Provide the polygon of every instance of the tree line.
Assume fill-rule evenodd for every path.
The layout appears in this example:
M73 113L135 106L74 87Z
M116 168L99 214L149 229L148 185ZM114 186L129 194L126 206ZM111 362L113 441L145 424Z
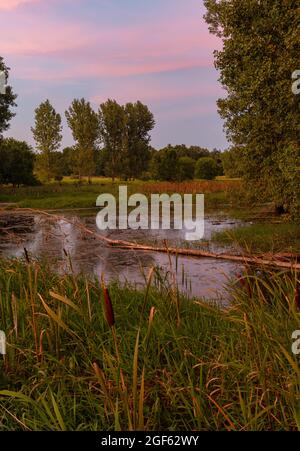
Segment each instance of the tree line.
M106 175L111 176L113 180L117 177L128 179L135 178L146 170L150 155L150 133L155 124L153 115L147 106L139 102L120 105L114 100L109 99L100 105L98 111L94 111L89 102L83 99L75 99L65 114L68 126L71 130L75 145L64 150L62 157L57 154L62 140L62 132L61 117L47 99L35 111L35 123L32 131L38 152L36 168L41 179L48 181L53 178L67 175L62 171L68 167L80 180L82 176L90 177L97 174L101 165ZM63 164L63 158L67 159Z
M6 94L1 96L0 101L0 184L32 185L53 180L60 182L64 176L72 176L80 181L82 177L103 176L128 180L138 178L176 181L189 180L195 177L211 179L223 173L220 151L212 151L196 146L188 147L184 145L168 146L157 152L150 144L150 133L155 125L154 116L147 106L139 101L120 106L115 100L109 99L98 107L98 111L94 111L90 103L84 99L75 99L65 113L66 120L74 140L74 145L60 150L63 136L62 118L48 100L41 103L35 110L34 124L31 129L36 145L35 152L25 141L18 141L12 138L3 139L3 132L9 128L9 123L15 114L13 110L17 96L13 93L12 88L8 87ZM4 70L7 75L9 70L5 65L3 59L0 59L0 70Z
M223 174L222 160L220 151L215 150L211 152L198 146L187 147L183 145L179 146L169 146L157 151L150 146L150 133L155 125L154 117L148 107L139 101L120 106L115 100L110 99L100 105L98 112L94 111L89 103L84 99L75 99L65 114L75 142L74 146L65 148L62 153L58 151L62 138L61 118L47 99L35 110L35 126L31 129L39 152L36 162L36 170L42 180L48 181L53 178L59 180L64 176L71 175L75 176L80 180L83 175L90 178L95 175L130 180L138 178L146 180L151 179L178 181L193 179L194 177L212 179L216 176Z

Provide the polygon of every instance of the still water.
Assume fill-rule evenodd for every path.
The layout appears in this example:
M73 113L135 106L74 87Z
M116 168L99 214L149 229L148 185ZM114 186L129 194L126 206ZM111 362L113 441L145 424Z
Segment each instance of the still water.
M69 263L64 251L71 257L73 270L79 273L99 276L104 273L106 279L118 279L122 282L126 281L137 285L145 283L145 277L151 267L155 266L165 273L170 270L170 260L167 254L114 248L108 246L94 237L84 234L73 222L78 220L94 232L99 232L96 227L96 216L94 212L86 216L73 212L60 212L65 219L50 220L37 214L26 216L9 215L7 222L7 231L11 230L14 234L0 233L0 255L4 257L22 257L24 253L24 246L34 258L50 260L53 269L61 273L69 271ZM172 270L176 273L178 288L190 296L221 300L226 298L226 291L224 287L230 277L234 276L241 270L239 265L235 263L207 258L197 258L182 256L178 257L172 256L171 261ZM185 230L172 230L168 231L160 230L149 231L137 230L127 230L123 231L108 231L104 234L111 238L143 243L148 243L160 245L166 240L169 247L183 247ZM229 248L220 248L210 241L213 232L231 228L245 224L240 221L233 220L221 214L215 214L205 217L205 234L203 240L192 245L214 252L227 252Z

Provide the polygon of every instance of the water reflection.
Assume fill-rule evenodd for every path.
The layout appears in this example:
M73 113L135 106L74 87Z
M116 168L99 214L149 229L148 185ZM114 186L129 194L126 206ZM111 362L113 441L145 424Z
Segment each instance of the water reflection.
M70 268L65 252L71 256L73 269L77 272L99 276L104 272L107 279L115 278L137 284L144 284L144 278L150 267L155 266L165 271L170 270L170 262L167 254L140 251L107 247L104 243L84 233L73 224L61 219L54 222L35 214L32 223L31 232L17 233L12 240L5 235L0 236L0 255L7 257L22 257L24 246L35 258L48 259L56 271L65 272ZM176 271L178 285L181 290L192 296L219 299L224 298L224 285L229 277L238 272L238 265L230 262L203 258L197 258L181 256L177 258L172 255L171 260L172 268ZM122 231L106 231L106 235L112 238L137 242L146 242L157 243L167 239L169 247L183 246L184 230L153 230L149 231L124 230ZM212 232L240 225L241 221L234 221L225 217L206 217L204 240L210 240ZM83 218L68 213L64 216L74 220L80 221L90 229L96 231L95 215ZM220 251L213 243L202 242L212 251Z

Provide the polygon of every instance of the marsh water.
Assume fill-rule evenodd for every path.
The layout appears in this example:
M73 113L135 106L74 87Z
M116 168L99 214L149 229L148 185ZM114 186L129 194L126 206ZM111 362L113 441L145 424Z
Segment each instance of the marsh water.
M155 266L163 277L171 271L176 275L176 279L179 289L190 296L221 300L226 298L226 283L241 270L238 264L223 260L217 260L209 258L177 257L157 252L151 252L123 249L108 246L94 237L83 232L81 228L75 224L79 222L91 230L98 232L96 225L96 212L86 212L67 211L59 212L60 218L53 220L39 214L21 215L7 213L2 219L2 230L6 232L0 234L0 257L24 257L24 247L35 258L49 261L53 269L61 273L70 271L70 262L66 254L71 258L73 271L99 277L103 272L106 279L117 279L123 282L128 282L136 285L145 284L145 279L150 268ZM150 243L156 245L166 243L170 247L183 247L185 230L141 230L105 231L107 237L141 243ZM232 219L221 213L215 213L205 216L205 231L204 238L191 246L215 252L223 252L231 249L218 246L211 241L212 234L217 231L228 230L246 223Z

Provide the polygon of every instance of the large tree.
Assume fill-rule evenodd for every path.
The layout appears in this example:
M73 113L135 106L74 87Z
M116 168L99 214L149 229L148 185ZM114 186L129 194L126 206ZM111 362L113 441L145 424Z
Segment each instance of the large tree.
M220 80L227 93L227 97L218 101L220 115L224 118L228 139L237 150L240 168L249 188L258 195L260 199L272 199L278 208L295 212L299 209L300 199L300 123L299 119L300 105L299 97L294 95L291 90L292 74L299 66L300 42L300 22L299 5L297 1L274 0L204 0L207 11L206 18L211 32L223 39L223 50L215 52L215 64L221 75Z
M126 157L127 167L123 166L123 174L130 178L135 178L141 175L147 168L150 157L149 143L151 139L150 132L155 127L155 121L153 115L147 106L138 101L135 103L127 103L125 107L127 134L127 140Z
M81 176L88 176L90 182L90 178L95 172L95 153L97 149L97 142L99 138L99 122L97 113L92 108L89 102L82 98L83 99L74 99L70 107L65 113L68 125L72 132L73 138L75 142L75 150L73 153L73 167L76 174L81 178Z
M11 86L7 85L5 88L5 94L0 93L0 141L2 138L4 131L8 130L10 121L15 115L11 109L16 106L15 101L17 96L14 94ZM9 71L10 69L6 66L2 57L0 55L0 72L4 72L6 81L8 79Z
M127 131L127 119L124 107L120 105L114 100L108 99L106 102L101 104L99 110L100 131L102 142L104 146L104 151L107 157L106 170L113 180L122 173L122 167L127 168L129 163L127 153L128 138Z
M35 185L37 182L33 174L35 156L29 145L25 142L16 140L12 138L7 138L0 141L0 159L1 163L0 168L0 183L18 185L22 184L27 185Z
M62 130L61 121L61 117L55 110L47 99L45 102L41 103L35 111L35 126L31 128L36 144L37 149L40 153L37 159L37 170L42 179L46 179L47 181L56 176L57 168L55 160L55 151L59 149L62 138L61 132Z

